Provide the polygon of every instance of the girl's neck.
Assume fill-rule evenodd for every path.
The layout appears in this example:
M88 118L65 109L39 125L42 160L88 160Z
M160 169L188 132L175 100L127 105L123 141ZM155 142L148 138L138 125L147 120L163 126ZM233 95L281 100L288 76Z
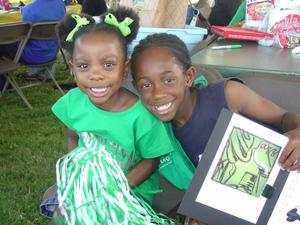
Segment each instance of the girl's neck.
M186 92L184 99L180 107L179 107L174 119L173 119L172 123L175 128L179 128L186 124L186 123L190 118L194 110L196 103L196 101L197 97L196 92L193 88L189 88Z

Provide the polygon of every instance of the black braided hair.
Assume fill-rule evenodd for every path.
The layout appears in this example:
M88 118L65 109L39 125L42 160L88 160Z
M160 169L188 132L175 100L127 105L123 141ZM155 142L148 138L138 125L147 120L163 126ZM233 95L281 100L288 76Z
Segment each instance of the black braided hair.
M125 55L127 55L127 46L130 42L136 38L139 27L139 17L132 9L124 7L119 7L119 8L107 11L104 15L101 16L101 23L96 24L94 19L91 16L83 14L78 14L82 17L87 18L90 22L90 24L81 27L75 34L72 42L66 42L66 38L76 25L76 21L69 15L65 16L65 18L59 23L57 27L58 35L60 39L61 46L66 49L69 53L73 53L74 44L77 38L84 34L94 32L105 32L110 33L117 36L124 49ZM104 23L105 16L109 13L114 15L118 21L118 22L122 22L126 17L133 19L133 22L129 26L131 32L128 36L124 37L118 28L112 25Z
M179 38L176 35L164 33L154 33L156 34L149 35L145 38L139 42L139 43L134 49L131 58L131 71L133 79L135 79L136 71L136 61L140 54L148 48L153 47L159 47L168 48L172 53L178 62L182 67L184 71L188 69L192 64L190 55L189 54L188 50L184 42Z

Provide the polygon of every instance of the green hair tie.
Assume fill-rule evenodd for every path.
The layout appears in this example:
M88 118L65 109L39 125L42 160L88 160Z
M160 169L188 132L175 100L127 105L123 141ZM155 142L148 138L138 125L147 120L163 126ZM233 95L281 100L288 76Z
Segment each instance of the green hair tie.
M104 22L107 24L117 27L125 38L126 37L130 34L131 34L131 28L130 30L129 26L134 20L128 17L126 17L123 21L119 23L114 15L110 13L108 13L105 17Z
M67 42L72 42L73 40L74 35L81 27L89 24L90 22L87 18L83 18L78 15L74 14L70 15L73 17L76 22L76 26L73 29L68 35L66 39Z

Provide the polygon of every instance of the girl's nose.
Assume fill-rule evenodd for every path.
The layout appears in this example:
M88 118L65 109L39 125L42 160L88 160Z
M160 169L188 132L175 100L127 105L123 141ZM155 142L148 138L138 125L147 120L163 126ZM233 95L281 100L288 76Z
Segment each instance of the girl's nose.
M154 85L152 93L153 99L156 100L162 99L165 95L164 91L162 87L158 85L159 86L155 85Z
M92 80L100 80L104 79L104 77L100 69L98 68L96 68L92 70L90 78Z

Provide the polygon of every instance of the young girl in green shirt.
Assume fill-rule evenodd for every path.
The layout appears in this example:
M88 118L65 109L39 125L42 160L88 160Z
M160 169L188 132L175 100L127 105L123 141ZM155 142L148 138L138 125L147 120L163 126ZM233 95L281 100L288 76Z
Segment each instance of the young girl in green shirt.
M71 53L70 67L78 87L70 91L53 105L52 110L57 117L68 127L68 150L72 151L79 148L104 149L116 160L123 171L133 192L151 204L154 194L159 188L159 184L157 168L160 157L172 152L175 146L166 125L144 108L138 97L120 85L127 77L129 66L127 58L127 46L136 36L139 25L139 18L131 9L120 8L114 11L110 11L102 17L102 22L98 24L90 17L86 15L68 15L58 26L58 33L62 46Z

